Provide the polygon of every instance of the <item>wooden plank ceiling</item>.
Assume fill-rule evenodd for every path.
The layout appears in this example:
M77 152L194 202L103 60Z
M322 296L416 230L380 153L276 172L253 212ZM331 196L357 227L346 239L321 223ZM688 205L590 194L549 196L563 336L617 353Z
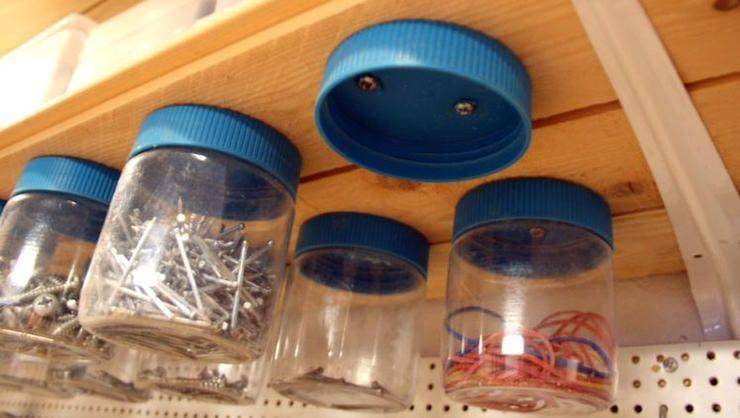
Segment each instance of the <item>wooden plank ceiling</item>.
M514 176L551 176L583 183L606 197L614 213L617 251L615 263L616 277L627 278L678 272L684 269L662 202L629 124L569 1L492 0L255 0L202 24L186 36L120 73L60 100L30 118L0 132L0 196L7 196L27 159L44 154L76 155L119 168L124 164L142 117L158 107L173 103L194 102L228 107L264 120L291 138L301 151L304 161L296 224L315 214L335 210L356 210L393 217L417 227L433 242L429 297L443 296L454 203L469 188L488 180ZM531 148L519 163L500 173L479 180L448 184L421 184L382 177L351 165L328 149L313 126L312 109L326 59L337 43L352 33L372 23L410 17L447 20L478 29L505 43L523 60L533 80L534 135ZM642 0L645 7L677 67L732 176L736 188L740 183L740 54L734 53L740 34L740 9L721 13L707 1L683 0Z

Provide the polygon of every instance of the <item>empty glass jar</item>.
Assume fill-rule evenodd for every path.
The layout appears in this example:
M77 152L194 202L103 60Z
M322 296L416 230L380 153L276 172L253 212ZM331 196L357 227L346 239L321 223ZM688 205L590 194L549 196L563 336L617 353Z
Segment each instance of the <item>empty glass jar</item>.
M301 227L287 288L270 386L288 398L316 405L348 410L386 412L403 410L412 402L415 389L420 334L418 313L425 297L428 245L424 236L412 228L389 219L359 213L330 213L308 220Z
M593 411L607 407L614 400L616 380L616 349L613 331L612 238L610 211L606 202L588 189L563 181L548 179L510 179L482 185L467 193L457 205L447 293L444 383L447 394L458 401L484 408L508 411L568 414Z
M124 169L94 256L81 301L81 322L91 332L123 345L168 355L208 362L232 363L253 361L263 353L283 278L288 238L291 228L300 161L297 149L283 136L265 124L238 113L211 107L189 105L168 107L153 112L143 123L129 160Z
M78 319L78 304L81 286L89 265L119 173L114 170L87 161L63 157L42 157L30 161L25 167L3 212L0 222L0 345L1 349L46 357L48 354L54 360L67 360L91 358L105 358L108 354L107 345L81 328Z
M148 355L142 363L142 367L136 383L143 388L147 388L197 401L236 405L249 405L254 403L259 395L263 385L268 356L264 355L254 362L238 364L208 363L168 359L160 356Z

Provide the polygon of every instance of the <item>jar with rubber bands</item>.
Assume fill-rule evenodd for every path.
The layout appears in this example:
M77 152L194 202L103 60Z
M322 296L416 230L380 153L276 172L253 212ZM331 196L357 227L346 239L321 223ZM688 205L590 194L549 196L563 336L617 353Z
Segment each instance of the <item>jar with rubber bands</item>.
M456 209L452 252L450 258L444 345L444 385L446 393L455 400L484 408L515 412L531 412L565 414L593 412L607 407L614 400L616 384L616 348L612 328L613 318L612 258L613 246L610 209L602 198L586 188L560 180L521 178L488 183L471 190L459 202Z

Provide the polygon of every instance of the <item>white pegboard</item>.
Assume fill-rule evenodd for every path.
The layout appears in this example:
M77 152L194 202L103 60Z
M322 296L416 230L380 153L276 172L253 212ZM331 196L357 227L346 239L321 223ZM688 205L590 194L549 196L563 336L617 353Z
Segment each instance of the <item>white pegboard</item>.
M619 382L618 399L611 409L590 416L601 418L612 417L660 417L661 405L667 407L665 417L740 417L740 340L699 344L695 343L677 345L622 348L619 353ZM81 418L146 417L193 418L361 417L363 414L322 409L293 402L267 389L256 405L244 407L208 404L165 395L156 395L152 401L140 404L128 404L85 396L67 400L58 400L35 398L19 393L0 393L0 410L27 417L54 418ZM534 417L538 416L488 411L455 403L445 396L441 384L440 361L434 357L421 360L417 393L413 407L402 413L383 415L390 417ZM663 367L661 360L670 357L677 361L678 367L672 374ZM367 414L376 418L380 415Z

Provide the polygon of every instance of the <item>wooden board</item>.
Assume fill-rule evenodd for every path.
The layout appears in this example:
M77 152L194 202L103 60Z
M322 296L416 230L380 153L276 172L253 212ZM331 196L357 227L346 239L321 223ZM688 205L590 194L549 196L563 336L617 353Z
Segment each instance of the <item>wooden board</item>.
M99 3L85 12L85 15L98 22L103 22L118 14L145 0L106 0Z
M446 257L455 203L466 190L485 180L522 175L559 177L583 183L604 195L614 211L618 252L615 261L616 277L627 278L680 271L684 268L657 190L626 119L568 0L542 2L530 0L454 0L443 2L432 0L252 0L197 26L193 32L119 73L69 97L63 98L29 119L0 132L0 196L7 196L26 160L44 154L73 155L120 168L124 164L142 117L165 104L194 102L224 106L256 116L287 134L300 149L305 161L297 211L298 222L316 214L332 210L357 210L390 216L416 226L434 243L429 296L443 296ZM503 41L520 56L533 77L535 130L532 147L522 161L502 173L481 180L452 184L419 184L381 177L350 165L326 147L313 126L312 107L327 56L340 40L367 24L403 17L422 17L447 20L471 26ZM690 18L684 17L685 28L675 24L672 10L660 6L673 0L646 0L656 11L653 17L664 43L679 51L677 66L709 128L737 187L740 176L739 140L740 118L732 116L740 97L740 60L707 56L707 65L695 63L692 54L702 53L708 35L690 27L711 25L719 35L715 38L730 50L740 33L737 16L704 10L683 1L682 8L692 10Z
M125 147L131 141L142 118L153 109L170 103L193 102L220 105L251 114L275 126L296 141L304 154L306 175L342 166L346 162L334 155L328 156L314 128L311 110L326 58L340 40L368 24L397 18L418 17L447 20L467 25L499 39L514 50L527 67L533 79L535 120L549 117L576 110L614 101L615 97L569 1L500 0L494 4L489 0L460 0L441 2L434 0L254 0L238 6L202 25L188 35L106 80L53 104L44 111L0 132L0 148L24 141L77 141L87 136ZM691 56L704 50L707 34L688 29L678 30L669 19L657 14L655 21L666 26L661 32L666 43L687 52L677 64L687 83L740 71L740 59L709 60L711 65L697 66ZM736 14L697 10L692 6L692 16L685 26L712 25L714 32L723 34L719 42L740 37L740 23ZM122 153L117 147L108 155L100 155L102 162L116 166ZM674 2L670 0L650 0L656 5ZM658 13L673 13L665 8L656 8ZM730 51L733 44L729 41L724 45Z

